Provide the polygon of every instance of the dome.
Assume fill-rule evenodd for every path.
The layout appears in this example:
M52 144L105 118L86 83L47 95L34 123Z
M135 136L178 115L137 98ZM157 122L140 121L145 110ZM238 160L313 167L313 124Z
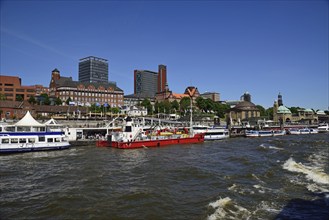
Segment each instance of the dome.
M239 103L232 109L240 111L259 111L259 110L256 106L256 105L251 102L245 101L243 101Z
M318 110L316 113L316 114L321 115L326 115L326 113L322 110Z
M277 113L282 114L291 114L291 112L288 108L284 106L280 106L278 109Z

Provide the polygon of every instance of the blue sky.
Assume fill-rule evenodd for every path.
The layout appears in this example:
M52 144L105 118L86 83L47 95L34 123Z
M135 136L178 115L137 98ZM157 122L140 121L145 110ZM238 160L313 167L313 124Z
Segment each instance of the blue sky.
M96 56L109 60L109 80L116 81L118 86L127 94L133 93L133 69L143 69L157 71L159 63L167 65L167 73L169 88L177 93L183 93L186 87L192 85L197 87L201 93L208 91L220 92L221 100L237 100L247 90L252 96L252 101L267 108L272 106L280 91L283 96L283 103L289 107L295 106L325 110L328 109L328 0L254 1L107 1L14 1L5 1L1 0L0 74L21 77L23 85L41 84L45 86L49 85L52 70L57 67L63 76L71 76L77 81L79 59L89 56Z

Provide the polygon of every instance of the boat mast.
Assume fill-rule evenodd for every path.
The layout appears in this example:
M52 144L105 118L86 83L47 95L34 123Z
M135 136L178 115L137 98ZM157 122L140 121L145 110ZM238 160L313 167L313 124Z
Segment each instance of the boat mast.
M193 135L193 126L192 111L192 98L190 95L190 134Z

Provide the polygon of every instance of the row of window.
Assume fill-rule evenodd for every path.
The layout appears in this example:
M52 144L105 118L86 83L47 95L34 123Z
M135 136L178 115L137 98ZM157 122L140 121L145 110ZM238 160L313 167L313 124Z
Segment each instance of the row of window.
M34 143L36 142L36 138L3 138L1 141L2 144L9 144L26 143ZM64 138L56 137L58 138L47 138L47 143L58 142L64 141ZM44 136L40 136L39 138L38 136L38 141L41 142L46 142L46 138Z
M112 98L114 97L123 98L123 95L118 94L116 95L117 94L101 93L93 93L81 92L65 91L61 91L60 90L59 95L63 96L61 95L69 95L82 96L103 97L112 97Z

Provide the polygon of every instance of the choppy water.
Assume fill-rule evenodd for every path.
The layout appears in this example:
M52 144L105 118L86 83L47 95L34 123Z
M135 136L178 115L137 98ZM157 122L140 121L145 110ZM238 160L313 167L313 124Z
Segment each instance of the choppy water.
M148 149L125 150L106 148L97 148L93 146L76 147L63 151L39 152L0 156L0 219L329 219L329 134L324 134L289 136L251 139L239 138L199 144Z

